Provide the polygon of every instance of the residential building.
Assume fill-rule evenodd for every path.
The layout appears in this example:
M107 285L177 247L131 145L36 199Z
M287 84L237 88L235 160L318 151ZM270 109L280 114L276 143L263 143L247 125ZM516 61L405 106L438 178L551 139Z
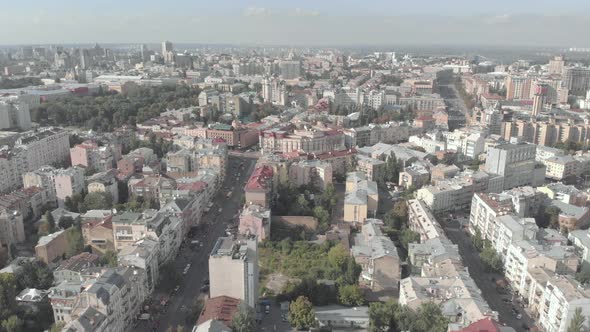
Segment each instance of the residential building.
M382 221L377 219L367 219L362 226L362 230L354 239L354 244L351 249L352 254L355 260L362 268L359 284L365 285L370 289L373 294L374 298L380 299L392 296L398 288L398 283L401 278L401 274L400 259L395 246L391 240L381 232Z
M272 153L288 153L296 151L313 154L318 154L327 153L331 151L339 151L345 149L344 132L336 130L319 130L314 128L312 129L296 129L291 132L283 130L276 130L276 129L261 131L259 139L260 147L263 154Z
M274 173L272 168L269 166L260 166L255 169L244 187L246 204L254 204L259 205L265 208L270 208L273 195L273 177Z
M113 251L115 250L112 221L112 215L110 215L97 219L87 220L81 224L83 240L85 246L90 246L93 253L102 254L109 250Z
M586 272L590 272L590 230L573 230L568 233L568 240L571 241L572 245L575 249L576 254L580 258L581 262L581 270Z
M375 215L378 207L378 189L375 181L360 180L366 177L363 173L357 172L347 173L346 192L344 202L344 215L343 220L352 223L363 223L368 218Z
M55 261L60 259L66 253L68 246L66 235L66 231L61 230L39 238L38 242L35 248L36 257L47 264L53 263Z
M239 216L239 223L238 232L246 236L254 235L259 242L270 238L271 224L271 213L270 209L263 208L262 206L252 204L250 205L246 205Z
M74 194L78 194L83 192L85 188L85 184L84 171L79 167L74 166L67 169L59 169L55 171L54 177L55 189L57 201L59 207L64 207L66 198L73 196Z
M110 195L112 200L113 204L117 204L119 201L119 192L115 169L111 169L111 170L94 174L86 179L88 193L104 193Z
M22 186L22 174L35 170L47 165L62 164L69 156L69 136L67 132L51 128L43 129L36 132L26 132L19 137L12 148L5 147L0 150L0 193L4 193Z
M66 260L61 262L59 266L53 271L54 281L57 285L63 282L77 282L83 281L83 276L87 274L89 269L93 269L98 266L100 256L86 252L84 252L77 255L73 256Z
M25 241L25 233L23 219L23 215L17 211L4 209L0 209L0 251L12 255L17 253L10 252L12 247L17 244L21 243Z
M143 287L145 288L147 294L153 293L157 284L159 281L159 247L158 242L149 238L144 238L120 250L117 255L118 264L119 266L139 268L145 271L145 278Z
M520 143L518 144L503 144L488 149L485 167L486 172L499 175L504 177L504 182L503 189L508 189L516 187L531 185L535 187L544 184L545 167L538 165L535 161L535 155L536 146L532 144L526 144Z
M325 190L326 186L332 183L332 165L326 162L318 160L301 160L301 161L292 163L289 167L289 182L297 186L306 185L310 185L321 190Z
M90 141L86 141L77 145L70 149L70 155L73 166L82 166L92 170L95 172L102 172L107 171L113 168L121 157L121 147L112 145L104 146L99 146L96 142Z
M443 230L430 211L422 201L415 199L407 200L408 212L408 225L411 230L420 234L420 243L431 239L445 237Z
M248 305L252 308L256 308L258 301L259 274L258 269L258 252L256 240L249 240L233 239L229 237L223 237L218 239L213 248L209 257L210 297L227 296L244 301Z
M183 237L183 229L181 219L170 213L153 210L146 210L141 213L126 212L113 216L112 221L115 249L120 250L126 247L131 246L138 241L145 238L149 238L159 243L159 257L158 261L160 265L164 264L174 258L180 247Z
M548 332L566 332L571 324L574 314L577 309L581 310L582 316L588 317L590 314L590 289L583 287L571 277L564 276L553 278L548 280L543 294L541 308L539 312L539 322L541 327ZM590 329L590 323L586 320L583 325L583 329Z

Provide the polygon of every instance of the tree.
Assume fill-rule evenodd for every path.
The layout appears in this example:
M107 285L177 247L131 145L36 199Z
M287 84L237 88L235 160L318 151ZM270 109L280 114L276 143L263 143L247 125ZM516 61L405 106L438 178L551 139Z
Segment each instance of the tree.
M46 211L44 215L44 219L48 224L49 228L49 232L54 232L56 224L55 220L53 217L53 216L50 211Z
M19 332L23 331L23 327L24 323L23 322L19 317L15 315L11 315L11 316L1 322L1 325L4 331L9 332Z
M575 309L574 316L573 316L569 323L568 327L567 332L581 332L585 331L584 326L584 325L586 318L582 313L582 309L579 307Z
M92 192L94 193L89 193L85 196L84 201L84 210L91 210L112 209L113 202L111 194L106 192Z
M318 219L318 224L326 226L330 224L330 215L329 213L324 207L320 206L316 206L313 210L313 216Z
M48 222L46 221L42 221L39 225L37 232L38 235L40 236L44 236L49 234L50 232L50 226Z
M116 251L111 250L107 250L100 259L100 263L101 265L105 265L109 267L117 267L118 261L118 259Z
M362 267L355 262L354 258L348 257L345 262L345 268L342 275L336 280L340 286L344 285L355 284L358 282L360 274L362 271Z
M295 301L291 302L289 309L289 320L290 324L298 329L308 328L316 326L315 313L311 302L307 298L303 296L299 296Z
M413 312L406 307L402 306L396 301L393 299L387 302L375 302L370 304L369 311L369 316L370 322L369 331L374 332L384 332L405 331L410 330L413 319Z
M407 251L410 243L420 242L420 237L419 233L413 231L406 227L404 227L399 235L400 243L405 250Z
M358 285L351 284L353 285L347 285L343 286L338 289L338 298L341 304L348 306L359 306L364 304L364 297L362 292Z
M481 260L486 270L492 272L496 272L501 273L503 269L503 264L501 259L492 247L488 246L481 251L480 256Z
M407 209L407 205L406 201L402 200L395 203L393 208L384 215L383 220L385 225L394 229L401 230L403 226L407 225L408 218Z
M67 229L74 225L74 221L72 217L68 216L63 216L65 217L60 218L58 224L59 228L62 229Z
M416 313L415 318L413 322L411 331L420 332L446 332L448 328L449 321L442 313L440 308L438 304L430 302L426 302L421 305L418 309Z
M84 250L84 243L79 223L78 225L73 226L66 230L66 236L68 247L66 250L66 255L68 258L76 255L80 253Z
M15 310L17 307L15 298L17 294L17 284L14 274L2 273L0 276L0 320L4 320L11 316L15 314Z
M24 262L19 270L16 274L17 285L19 289L31 288L44 289L49 289L53 284L53 275L51 270L44 262L37 260Z
M348 251L343 244L339 243L331 248L328 253L327 257L329 262L331 266L339 270L343 270L346 262L350 255Z
M52 325L50 330L48 331L51 332L61 332L65 324L63 321L59 321L57 322L56 322Z
M484 242L484 241L479 230L480 229L475 229L475 234L472 238L472 243L477 250L479 251L483 250Z
M232 318L232 327L233 331L238 332L254 332L256 329L256 319L254 310L243 302L239 305L238 309Z

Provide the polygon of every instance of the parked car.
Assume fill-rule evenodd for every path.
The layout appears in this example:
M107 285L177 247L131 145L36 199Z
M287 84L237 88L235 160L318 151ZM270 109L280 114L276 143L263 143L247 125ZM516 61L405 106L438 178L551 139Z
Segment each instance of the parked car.
M200 291L204 293L209 291L209 286L207 285L203 285L200 289Z

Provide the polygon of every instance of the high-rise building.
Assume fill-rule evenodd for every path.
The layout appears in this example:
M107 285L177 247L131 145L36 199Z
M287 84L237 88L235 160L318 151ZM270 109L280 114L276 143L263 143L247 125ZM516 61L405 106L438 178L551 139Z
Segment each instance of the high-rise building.
M554 75L561 75L563 72L565 61L563 55L558 55L560 56L556 56L551 60L549 62L549 66L548 70L549 74Z
M140 47L140 56L142 61L148 61L150 56L149 51L146 44L142 44Z
M542 109L543 109L545 102L546 104L547 97L547 93L548 89L547 85L543 84L540 84L536 86L533 98L533 106L531 116L533 117L537 117Z
M163 43L162 41L162 55L163 55L168 52L173 51L173 46L172 42L168 41L164 41Z
M299 61L281 61L279 65L280 71L280 75L281 75L283 79L288 80L295 79L301 76L301 65Z
M506 100L521 99L530 99L530 93L531 79L527 77L521 76L515 76L511 75L506 78Z
M251 307L255 308L258 301L258 286L259 281L258 260L257 244L255 239L247 239L249 240L238 239L234 240L230 237L223 237L218 239L213 249L209 258L210 294L210 298L221 296L227 296L242 300Z
M0 129L18 128L27 130L31 128L31 122L29 109L30 104L20 96L11 96L13 97L0 98Z
M565 87L569 89L570 94L579 95L585 95L586 91L590 89L590 68L580 67L569 67L564 69L563 76L563 83Z
M174 57L173 46L172 42L168 41L164 41L163 43L162 41L162 57L164 58L164 62L166 63L170 63L174 61Z
M90 55L90 53L88 49L79 49L80 61L80 68L84 70L89 68L92 64L91 63L92 59Z

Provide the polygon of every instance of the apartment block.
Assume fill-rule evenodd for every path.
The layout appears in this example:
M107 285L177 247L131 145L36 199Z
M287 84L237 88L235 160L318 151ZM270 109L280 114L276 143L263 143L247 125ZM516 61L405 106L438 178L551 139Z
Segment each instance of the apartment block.
M37 245L35 247L36 258L48 264L52 263L60 259L65 254L68 247L66 236L66 231L61 230L39 238Z
M229 237L222 237L217 240L209 257L210 297L227 296L242 300L252 308L256 308L258 301L259 276L258 265L258 252L256 240L251 240L233 239Z
M508 189L516 187L531 185L535 187L544 184L545 171L545 167L535 162L536 150L536 146L532 144L526 144L520 143L518 144L504 144L488 149L485 167L486 172L499 175L504 177L504 182L503 189Z
M371 291L374 298L379 299L387 298L393 295L398 287L398 283L401 278L401 272L400 259L395 246L389 237L383 235L381 229L382 221L377 219L367 219L363 225L360 233L354 239L354 244L351 249L352 254L357 264L361 265L362 269L360 280L361 285L366 285Z

